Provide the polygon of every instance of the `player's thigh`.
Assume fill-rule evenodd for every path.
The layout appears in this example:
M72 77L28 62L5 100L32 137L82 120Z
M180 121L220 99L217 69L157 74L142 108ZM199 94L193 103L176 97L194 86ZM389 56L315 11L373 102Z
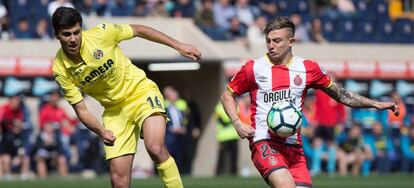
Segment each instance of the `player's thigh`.
M166 121L165 116L164 116L160 114L156 113L151 115L144 120L142 129L142 133L146 147L150 145L156 145L160 146L164 145L165 134L166 130Z
M291 174L287 168L282 168L271 172L271 173L268 177L268 184L273 188L295 188L296 186L293 178Z

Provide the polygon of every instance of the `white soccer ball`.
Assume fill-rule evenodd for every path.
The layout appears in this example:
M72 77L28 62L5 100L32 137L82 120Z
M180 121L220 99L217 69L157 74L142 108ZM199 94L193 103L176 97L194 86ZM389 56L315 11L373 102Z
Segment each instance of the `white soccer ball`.
M267 118L267 123L270 130L270 131L279 136L283 137L287 137L292 135L296 133L296 131L300 128L301 124L302 115L301 111L288 101L282 101L284 102L274 103L268 113Z

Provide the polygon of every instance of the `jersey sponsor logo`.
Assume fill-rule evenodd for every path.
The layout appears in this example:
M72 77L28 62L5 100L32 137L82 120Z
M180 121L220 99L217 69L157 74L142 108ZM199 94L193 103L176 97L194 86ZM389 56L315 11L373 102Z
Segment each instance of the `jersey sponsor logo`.
M288 100L286 101L294 102L294 96L292 94L291 90L287 89L288 90L280 90L268 93L264 93L264 95L263 99L265 103L271 103L284 101Z
M97 50L93 53L93 57L98 60L103 57L103 51L99 49Z
M86 85L87 83L91 83L94 79L95 78L99 77L99 76L103 75L111 69L114 63L112 59L108 59L107 62L100 66L90 72L88 76L85 77L81 83L82 85Z
M301 75L296 75L294 79L294 83L296 86L300 86L301 85L303 81L301 77L299 76Z

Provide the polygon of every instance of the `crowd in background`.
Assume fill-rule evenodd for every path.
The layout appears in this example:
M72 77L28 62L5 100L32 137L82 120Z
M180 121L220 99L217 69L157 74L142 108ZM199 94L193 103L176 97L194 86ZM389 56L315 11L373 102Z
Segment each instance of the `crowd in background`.
M68 0L0 0L0 40L25 39L42 39L49 40L53 38L50 20L52 13L60 6L75 7L85 16L109 17L118 16L192 18L197 26L213 40L241 40L247 45L262 44L263 38L261 31L268 20L278 16L289 16L297 26L296 37L298 42L314 42L319 43L328 42L375 42L398 43L414 43L414 0L407 0L288 0L168 0Z
M399 106L401 115L397 116L385 110L381 111L373 109L353 109L347 108L332 99L321 91L317 91L309 96L308 96L303 107L303 117L302 138L305 154L308 159L308 166L312 175L317 175L325 172L328 174L351 175L361 175L365 176L372 173L381 174L385 174L393 172L413 173L414 167L414 106L404 101L397 92L393 92L385 100L394 100Z
M33 178L46 178L50 171L63 177L71 173L80 173L86 177L94 177L95 175L108 172L108 166L105 161L103 147L101 139L81 124L79 120L69 117L66 112L60 105L61 96L59 91L53 91L40 99L38 110L38 121L33 122L31 115L34 114L27 106L23 95L10 96L6 102L0 104L0 180L20 179L25 180ZM174 158L182 175L191 174L192 164L198 140L201 134L201 116L198 107L191 98L191 92L184 92L185 101L172 86L166 86L162 92L165 97L165 106L169 120L167 124L166 139L166 144L170 153ZM153 175L154 171L142 172L137 168L137 176L148 176ZM158 103L161 101L153 101Z
M36 177L45 178L48 176L50 170L56 170L60 176L67 176L69 172L83 172L87 175L92 175L106 171L107 166L103 157L104 153L100 138L93 134L76 119L70 118L65 111L59 104L61 97L59 91L54 91L40 99L38 110L38 121L33 123L31 115L35 113L31 112L25 102L25 96L21 95L10 96L5 103L0 104L0 180L10 180L14 178L13 174L18 174L20 179L24 180Z

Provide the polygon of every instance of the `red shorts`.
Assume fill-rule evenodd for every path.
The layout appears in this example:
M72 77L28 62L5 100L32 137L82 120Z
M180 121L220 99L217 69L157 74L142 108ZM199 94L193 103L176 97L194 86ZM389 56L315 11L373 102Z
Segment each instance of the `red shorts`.
M251 153L251 158L254 164L264 179L268 182L268 177L272 172L282 168L288 169L294 179L296 186L312 187L312 184L308 169L307 168L306 161L302 147L299 145L290 145L277 143L271 140L261 140L256 142L255 142L250 145Z

